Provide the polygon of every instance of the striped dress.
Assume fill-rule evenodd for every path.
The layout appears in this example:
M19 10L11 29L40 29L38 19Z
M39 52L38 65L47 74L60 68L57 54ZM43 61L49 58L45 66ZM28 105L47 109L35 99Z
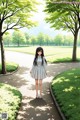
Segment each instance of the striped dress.
M36 79L41 80L45 78L46 78L46 64L44 56L43 59L43 66L42 64L42 60L41 56L38 56L37 61L37 65L33 65L31 70L31 74L32 78Z

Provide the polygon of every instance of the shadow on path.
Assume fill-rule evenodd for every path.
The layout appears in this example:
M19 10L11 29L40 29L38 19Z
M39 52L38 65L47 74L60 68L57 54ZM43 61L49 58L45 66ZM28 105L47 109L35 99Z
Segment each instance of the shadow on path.
M24 67L20 67L16 73L15 71L15 73L10 75L6 75L0 76L0 82L12 85L13 86L19 88L22 86L27 85L28 82L27 79L24 79L24 75L27 75L27 71L30 69Z
M30 102L30 105L35 107L39 106L40 107L41 106L45 106L47 104L45 100L42 98L34 98L36 99L32 99Z
M51 97L50 95L49 86L51 82L53 77L54 77L58 74L66 70L73 68L80 67L80 64L78 63L62 63L58 64L49 64L47 68L48 75L46 79L43 80L43 99L35 99L35 83L34 79L31 78L29 72L29 68L24 67L20 67L18 71L15 74L7 76L1 76L0 78L0 82L3 82L9 84L18 88L21 92L23 96L22 102L21 105L17 118L17 120L61 120L60 116Z
M46 101L48 100L44 99L38 99L40 98L36 99L32 99L30 98L28 102L26 97L25 96L22 102L22 106L19 112L19 116L18 116L17 120L61 120L57 115L56 113L58 112L54 110L56 109L53 109L53 105L54 107L53 102L47 103Z

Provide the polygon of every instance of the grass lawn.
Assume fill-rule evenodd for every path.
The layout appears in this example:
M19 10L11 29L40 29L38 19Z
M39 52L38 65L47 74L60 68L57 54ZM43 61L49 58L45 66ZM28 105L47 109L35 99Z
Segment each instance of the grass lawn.
M16 117L18 110L19 109L22 98L22 95L21 94L16 88L6 84L0 83L0 114L6 112L8 115L8 120L16 120ZM2 120L1 118L0 120Z
M51 63L56 62L70 62L72 57L72 47L67 47L63 46L65 47L61 46L59 47L57 46L42 46L44 50L44 51L47 61ZM28 47L7 47L9 48L5 47L5 50L15 51L20 52L31 54L35 55L33 54L35 54L35 49L36 51L37 46L32 46ZM78 46L77 53L77 57L79 61L80 55L80 49Z
M6 63L6 68L7 72L11 72L15 71L18 67L18 64L12 62L10 63ZM0 74L1 72L1 63L0 65Z
M76 68L68 71L66 71L55 77L53 81L52 82L52 86L51 86L54 96L55 94L56 99L60 106L60 107L66 118L66 120L80 120L80 68Z

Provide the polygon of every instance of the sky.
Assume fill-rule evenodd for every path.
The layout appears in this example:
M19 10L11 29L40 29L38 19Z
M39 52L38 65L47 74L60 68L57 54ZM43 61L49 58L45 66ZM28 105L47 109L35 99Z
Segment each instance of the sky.
M41 2L43 4L41 4L37 7L38 11L38 12L34 14L33 20L36 21L38 21L38 26L34 27L30 29L25 28L23 29L22 30L22 31L27 32L32 35L36 35L41 32L42 32L49 35L50 36L56 36L58 34L66 34L67 32L66 31L56 30L54 28L50 28L50 24L48 23L46 23L45 19L46 15L43 11L45 7L45 5L44 0L37 0Z

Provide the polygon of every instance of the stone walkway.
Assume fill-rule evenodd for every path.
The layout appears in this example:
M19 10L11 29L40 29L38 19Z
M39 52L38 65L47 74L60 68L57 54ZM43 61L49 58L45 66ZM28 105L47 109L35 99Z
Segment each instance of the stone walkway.
M80 63L66 63L52 64L48 64L47 68L47 72L48 74L47 78L43 80L43 99L35 99L35 83L34 79L31 78L30 75L29 71L32 65L33 57L32 55L28 55L20 53L14 52L8 52L6 53L8 60L7 58L8 62L10 60L15 61L20 64L18 65L20 66L18 71L12 75L6 76L0 76L0 82L3 82L9 84L18 88L21 92L23 96L23 97L20 110L19 111L18 115L16 120L61 120L60 116L50 95L49 86L53 78L58 74L66 70L77 67L80 67Z

